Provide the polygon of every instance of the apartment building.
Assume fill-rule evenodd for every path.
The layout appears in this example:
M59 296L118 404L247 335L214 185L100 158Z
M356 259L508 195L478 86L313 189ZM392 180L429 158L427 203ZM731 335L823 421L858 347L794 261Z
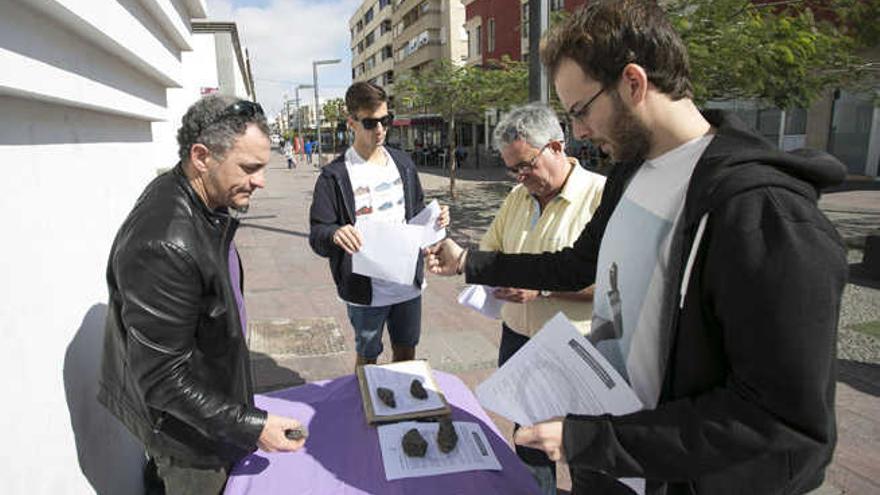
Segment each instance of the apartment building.
M460 62L464 61L467 48L466 34L463 28L465 20L465 9L459 0L366 0L349 20L351 38L352 62L352 81L370 81L384 87L392 94L395 76L409 70L416 70L435 60L444 59Z
M465 26L468 38L466 60L469 65L484 65L491 60L499 60L506 56L513 60L527 61L529 54L529 0L460 0L466 9ZM548 5L551 12L563 11L572 12L586 4L588 0L549 0Z

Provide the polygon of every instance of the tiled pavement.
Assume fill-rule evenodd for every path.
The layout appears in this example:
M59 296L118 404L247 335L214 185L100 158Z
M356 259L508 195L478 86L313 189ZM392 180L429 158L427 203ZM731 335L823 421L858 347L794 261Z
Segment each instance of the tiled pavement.
M338 377L352 372L355 357L352 332L342 303L338 300L326 260L315 255L308 245L308 208L318 171L308 165L288 172L281 156L274 152L268 171L268 188L257 193L236 237L246 271L245 282L248 317L252 325L249 332L258 389L269 390L316 380ZM462 278L444 278L428 275L428 289L423 293L423 329L417 357L428 359L434 368L455 373L472 388L490 374L495 366L500 333L499 324L458 306L454 298L463 285ZM852 493L880 493L880 430L877 367L849 369L850 377L839 384L837 401L840 438L834 464L828 473L829 481L819 492L823 494ZM453 224L451 234L455 239L470 244L478 241L509 186L495 169L468 170L458 182L459 200L452 206ZM448 201L446 191L448 180L433 169L420 174L428 197ZM842 198L833 207L854 216L852 206L879 205L880 191L871 197L849 192L856 199ZM570 487L566 469L559 469L561 491ZM510 423L490 413L503 432L512 432ZM389 360L387 350L380 359L380 363Z

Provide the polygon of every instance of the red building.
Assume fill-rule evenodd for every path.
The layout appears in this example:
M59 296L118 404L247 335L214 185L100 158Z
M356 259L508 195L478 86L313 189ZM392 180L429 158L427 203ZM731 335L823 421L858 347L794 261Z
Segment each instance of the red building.
M528 60L528 25L529 13L528 0L461 0L466 8L466 21L465 25L468 35L468 47L467 60L468 64L483 65L492 60L499 60L505 55L514 60ZM549 0L551 12L562 10L572 12L586 3L588 0Z

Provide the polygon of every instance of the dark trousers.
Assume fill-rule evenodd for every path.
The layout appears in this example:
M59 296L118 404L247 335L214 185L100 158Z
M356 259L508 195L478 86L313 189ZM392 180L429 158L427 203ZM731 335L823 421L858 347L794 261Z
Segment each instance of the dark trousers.
M219 495L224 489L228 476L229 469L224 467L210 468L198 468L183 466L170 457L148 452L148 460L144 473L145 491L146 495Z
M516 445L515 449L518 456L526 465L540 486L542 494L556 495L556 464L541 450ZM502 323L502 336L499 348L498 364L499 368L522 347L528 342L529 338L510 329L506 324ZM520 425L514 424L515 432Z

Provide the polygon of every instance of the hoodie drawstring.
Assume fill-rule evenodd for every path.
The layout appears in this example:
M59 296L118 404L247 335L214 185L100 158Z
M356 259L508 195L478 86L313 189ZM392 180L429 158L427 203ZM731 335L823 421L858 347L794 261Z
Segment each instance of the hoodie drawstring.
M679 309L682 309L684 304L685 298L688 288L691 275L697 252L703 236L708 218L708 212L701 217L689 254L688 259L682 280L680 290L680 294Z

